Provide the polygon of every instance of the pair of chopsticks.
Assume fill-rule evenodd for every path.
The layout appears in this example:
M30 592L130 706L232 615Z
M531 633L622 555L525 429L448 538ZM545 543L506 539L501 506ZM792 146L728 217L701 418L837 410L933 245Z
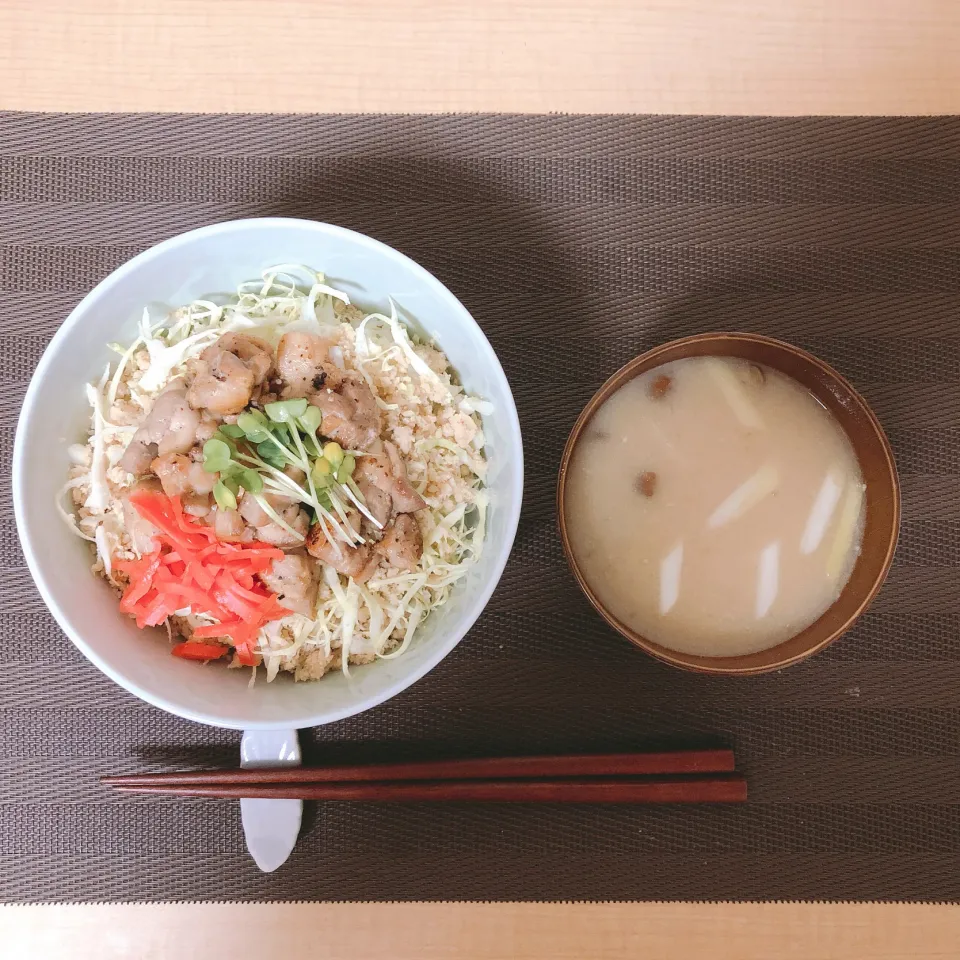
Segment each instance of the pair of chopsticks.
M121 791L212 798L271 798L275 799L380 801L561 802L590 803L727 803L747 800L746 780L735 772L735 759L731 750L718 749L649 753L473 759L355 766L258 768L103 777L100 781Z

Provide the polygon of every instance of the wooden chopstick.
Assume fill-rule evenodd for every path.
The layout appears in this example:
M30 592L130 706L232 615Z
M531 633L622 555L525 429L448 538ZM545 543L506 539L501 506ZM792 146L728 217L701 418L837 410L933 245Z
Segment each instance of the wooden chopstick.
M660 804L665 803L723 803L742 802L747 799L747 784L741 776L631 780L442 780L371 782L238 784L234 783L182 785L171 783L155 784L119 785L120 791L212 798L263 798L340 801L397 802L541 802Z
M245 784L336 783L372 781L465 780L483 779L490 780L609 776L653 776L732 772L735 768L734 753L726 748L648 753L490 758L340 766L261 768L145 774L101 777L101 783L116 787L241 785Z

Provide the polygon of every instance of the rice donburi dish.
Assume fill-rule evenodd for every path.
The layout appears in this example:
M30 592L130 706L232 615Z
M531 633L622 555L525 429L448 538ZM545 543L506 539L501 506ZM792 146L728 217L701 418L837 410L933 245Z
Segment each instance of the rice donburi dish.
M133 343L109 345L119 356L86 391L93 415L87 441L73 445L66 491L73 509L59 508L75 533L91 542L93 570L117 589L120 609L142 628L165 626L177 656L200 661L223 660L234 666L264 667L268 681L284 670L299 680L317 680L330 671L404 654L424 618L445 602L482 550L486 510L484 441L480 415L488 411L485 401L464 393L440 348L411 336L391 301L389 313L365 313L312 269L289 264L266 271L262 280L242 284L226 302L195 301L154 322L146 310Z

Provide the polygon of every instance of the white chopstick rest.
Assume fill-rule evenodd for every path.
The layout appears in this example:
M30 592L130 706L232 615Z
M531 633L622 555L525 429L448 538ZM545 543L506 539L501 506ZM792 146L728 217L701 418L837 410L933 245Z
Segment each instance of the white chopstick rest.
M303 801L293 799L266 799L244 798L241 802L241 813L247 848L260 870L267 873L275 871L287 860L297 840L302 820ZM268 730L264 731L244 731L241 743L241 768L289 766L301 766L301 753L296 730Z

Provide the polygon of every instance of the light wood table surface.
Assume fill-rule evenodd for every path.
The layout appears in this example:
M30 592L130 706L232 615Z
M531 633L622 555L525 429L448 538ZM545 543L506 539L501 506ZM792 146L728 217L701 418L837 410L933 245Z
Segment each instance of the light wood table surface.
M0 109L56 111L203 111L416 112L483 111L766 114L960 114L960 2L949 0L354 0L319 2L248 0L0 0ZM326 958L330 960L540 958L683 960L883 960L960 957L960 907L892 904L348 904L0 906L0 956L52 960L112 960L122 958Z
M960 5L954 0L324 0L0 0L0 108L44 110L441 112L448 111L623 112L749 114L905 114L960 113Z

